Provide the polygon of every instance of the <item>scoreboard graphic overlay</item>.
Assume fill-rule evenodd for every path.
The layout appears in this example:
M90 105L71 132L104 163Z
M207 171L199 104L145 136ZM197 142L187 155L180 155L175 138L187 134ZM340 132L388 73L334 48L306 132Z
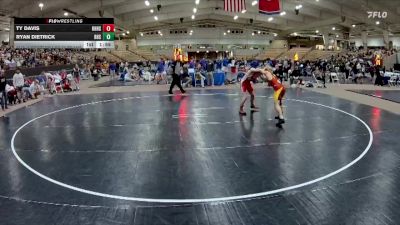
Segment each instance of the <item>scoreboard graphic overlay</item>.
M115 30L113 18L14 18L14 46L17 48L109 48L114 49Z

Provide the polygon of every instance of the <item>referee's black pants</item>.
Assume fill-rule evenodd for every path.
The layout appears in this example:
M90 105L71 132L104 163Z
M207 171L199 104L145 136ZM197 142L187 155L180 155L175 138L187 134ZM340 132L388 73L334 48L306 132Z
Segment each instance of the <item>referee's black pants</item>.
M173 79L173 80L170 86L169 93L172 93L172 91L175 85L178 86L178 87L183 94L185 92L181 85L180 78L180 76L176 74L174 74L172 75Z

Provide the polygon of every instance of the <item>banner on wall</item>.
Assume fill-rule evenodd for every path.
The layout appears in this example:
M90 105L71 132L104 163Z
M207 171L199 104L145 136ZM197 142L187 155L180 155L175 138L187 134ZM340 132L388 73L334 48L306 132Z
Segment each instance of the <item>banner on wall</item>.
M277 14L279 14L281 10L281 7L280 0L259 0L259 13L270 15Z
M377 54L374 59L374 65L377 66L381 66L382 64L382 59L380 54Z
M178 60L184 62L188 61L188 55L187 51L185 54L182 49L183 48L174 48L174 52L173 57L174 55L174 60Z
M245 0L224 0L224 10L230 12L243 12L241 11L246 10L246 4Z
M299 56L297 52L294 54L294 61L299 61Z

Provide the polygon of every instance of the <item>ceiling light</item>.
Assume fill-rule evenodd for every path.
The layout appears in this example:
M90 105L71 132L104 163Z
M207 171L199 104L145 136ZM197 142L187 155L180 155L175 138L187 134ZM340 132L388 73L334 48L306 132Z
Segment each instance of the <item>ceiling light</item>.
M232 31L228 30L227 29L227 33L230 33Z
M163 36L162 32L161 34L160 32L160 36Z
M196 51L196 53L199 53L199 51Z
M190 30L190 33L193 33L193 30Z
M141 31L140 34L142 37L144 35Z
M216 54L217 53L220 51L216 50Z
M39 3L38 5L41 9L45 6L44 5L43 3Z
M225 51L227 53L230 51Z
M233 19L236 20L238 19L238 15L235 15Z
M189 33L189 35L192 35L194 33Z
M355 25L354 23L352 26L353 28L357 26Z
M279 14L282 16L286 15L286 13L287 12L283 11Z
M258 4L258 1L257 0L253 0L251 4L253 5L251 6L254 6Z
M226 32L224 32L223 35L226 35Z
M319 0L314 0L317 2L319 2Z
M157 15L156 17L155 15L154 18L157 22L158 18Z
M64 12L64 16L68 16L69 15L68 12Z
M252 35L253 36L256 34L253 32Z
M273 34L275 38L277 36L279 35L276 33Z
M246 11L248 10L244 9L240 12L242 13L246 13Z
M336 30L336 28L334 27L332 27L332 30Z
M10 31L10 28L5 28L6 31Z
M193 21L195 19L195 15L192 15L191 18Z
M339 35L336 35L336 38L339 38Z
M127 34L130 34L130 31L126 31Z
M273 21L273 17L269 17L268 20L269 22Z
M314 31L317 33L319 33L319 30Z
M260 31L256 32L259 34L262 32Z
M300 5L296 5L295 8L297 10L301 9L303 7L300 3Z
M195 3L197 5L199 5L200 1L201 0L196 0Z
M151 5L149 4L151 3L147 0L145 2L146 7L147 6Z
M206 52L207 53L209 53L208 49Z
M124 36L127 34L123 33L121 34Z
M376 21L376 25L379 25L380 23L380 21Z
M196 13L197 12L197 8L193 8L193 13Z
M154 9L150 9L150 13L154 13Z
M295 32L292 34L295 36L299 35Z

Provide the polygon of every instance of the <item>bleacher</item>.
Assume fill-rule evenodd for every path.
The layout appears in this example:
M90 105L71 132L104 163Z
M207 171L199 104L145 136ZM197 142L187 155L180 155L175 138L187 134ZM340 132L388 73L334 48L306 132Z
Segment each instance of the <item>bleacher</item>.
M267 58L274 59L278 58L278 57L286 51L287 51L286 48L273 48L269 49L265 50L267 51L262 52L255 57L258 60L266 60Z
M135 62L146 61L146 59L130 51L126 50L116 50L118 51L113 51L110 53L121 59L124 61L131 62Z
M342 51L329 51L317 50L313 50L304 56L305 61L306 60L312 60L323 59L327 59L331 57L332 55L336 55L342 53Z
M247 60L254 59L255 57L256 56L252 55L238 54L236 54L234 55L236 59L240 59Z
M109 52L105 51L93 51L89 52L92 57L97 56L103 58L105 57L107 61L111 61L116 62L122 61L122 59L114 55Z
M293 59L296 53L298 54L298 58L299 60L303 59L304 56L311 51L311 48L293 48L285 52L278 57L278 59Z
M134 52L138 55L142 57L147 60L154 61L158 61L162 56L157 54L150 50L142 49L135 49Z

